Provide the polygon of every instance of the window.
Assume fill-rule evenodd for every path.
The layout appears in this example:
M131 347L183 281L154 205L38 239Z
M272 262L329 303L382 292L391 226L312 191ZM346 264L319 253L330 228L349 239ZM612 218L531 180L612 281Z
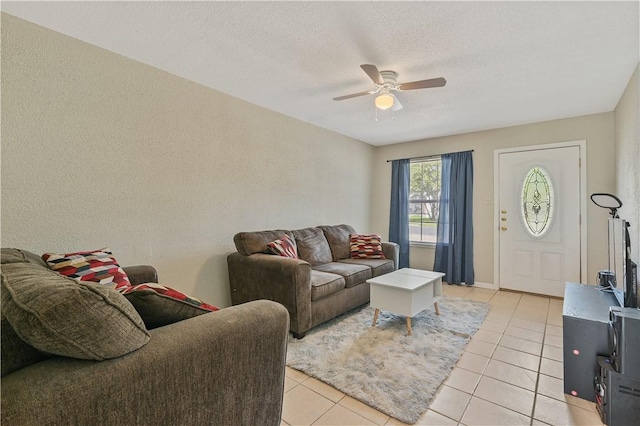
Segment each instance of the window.
M409 238L411 242L436 243L437 224L439 209L441 178L441 161L439 157L426 160L419 160L411 161L410 166L409 220Z
M522 195L521 214L527 230L531 236L538 237L544 235L549 228L550 221L553 219L554 207L555 202L552 182L546 170L540 167L535 167L530 170L525 179L522 190Z

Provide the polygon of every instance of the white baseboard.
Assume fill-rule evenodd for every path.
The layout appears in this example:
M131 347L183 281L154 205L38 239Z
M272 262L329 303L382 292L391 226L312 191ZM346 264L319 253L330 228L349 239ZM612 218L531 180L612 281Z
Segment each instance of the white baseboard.
M490 283L479 282L475 282L474 286L480 288L482 288L494 290L499 290L498 286L494 284Z
M479 288L495 290L499 290L499 289L496 285L489 283L479 282L475 282L473 286Z

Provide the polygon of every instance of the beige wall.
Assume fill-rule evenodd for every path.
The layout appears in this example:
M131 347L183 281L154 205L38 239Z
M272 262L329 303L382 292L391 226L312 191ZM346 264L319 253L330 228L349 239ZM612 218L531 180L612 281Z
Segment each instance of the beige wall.
M235 250L232 239L235 232L279 228L292 229L323 224L350 223L357 229L368 233L372 146L261 108L140 63L2 13L2 189L2 247L20 247L40 254L45 251L62 252L110 247L122 265L146 263L157 266L161 282L221 306L229 305L226 255Z
M475 177L474 210L476 281L493 284L493 153L495 149L580 140L587 140L587 192L617 192L624 199L624 211L636 230L640 229L638 190L638 69L614 112L373 148L368 145L261 108L156 69L2 13L2 97L1 246L16 246L40 253L46 251L64 252L110 246L123 265L149 263L158 267L162 282L221 306L229 304L226 255L234 250L232 238L237 231L311 226L324 223L350 223L363 232L379 232L387 236L390 189L390 165L386 160L474 149ZM597 271L606 265L606 213L589 202L586 221L588 228L588 282L593 283ZM428 269L433 265L433 249L412 247L411 266ZM640 237L635 240L634 258L638 260Z
M622 200L623 206L619 211L620 217L630 222L631 226L630 231L632 250L632 259L640 265L640 78L639 65L635 70L614 112L615 116L615 157L616 185L614 193Z
M385 160L415 157L474 149L474 257L476 282L494 284L494 150L524 146L584 140L587 146L587 193L612 191L615 187L613 170L614 158L614 127L613 112L599 114L444 137L386 146L377 148L374 157L374 186L377 190L373 192L371 227L388 233L391 165ZM607 266L606 227L606 213L589 202L587 206L587 243L588 283L594 283L597 271ZM411 246L410 263L412 267L431 269L433 265L434 248Z

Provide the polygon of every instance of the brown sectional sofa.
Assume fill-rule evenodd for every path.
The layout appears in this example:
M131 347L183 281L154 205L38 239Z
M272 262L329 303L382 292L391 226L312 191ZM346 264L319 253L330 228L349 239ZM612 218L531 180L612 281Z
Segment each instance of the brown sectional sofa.
M349 310L369 302L369 285L366 280L397 269L399 249L396 243L382 242L382 248L386 259L350 259L350 234L357 233L350 225L321 226L296 230L275 230L237 233L233 238L238 252L228 255L228 265L232 305L236 305L259 299L269 299L283 304L290 313L290 328L296 338L301 338L310 329ZM295 242L300 260L270 254L267 244L287 234Z

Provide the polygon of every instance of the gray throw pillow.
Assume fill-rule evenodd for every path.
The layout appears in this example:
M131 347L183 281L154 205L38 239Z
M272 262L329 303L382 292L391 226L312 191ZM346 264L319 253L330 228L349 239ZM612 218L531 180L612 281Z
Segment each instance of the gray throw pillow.
M78 282L31 263L26 262L2 263L1 290L2 313L20 338L38 350L48 353L81 359L102 360L118 357L133 351L146 344L150 337L140 316L124 296L108 286L86 282Z
M180 303L180 301L165 298L151 290L145 290L125 295L127 299L136 309L143 319L146 327L150 330L207 313L212 311L196 307L187 303Z
M148 283L130 287L121 292L135 308L145 323L147 329L151 329L167 325L207 313L219 310L217 307L206 303L194 297L185 294L177 290L154 283Z

